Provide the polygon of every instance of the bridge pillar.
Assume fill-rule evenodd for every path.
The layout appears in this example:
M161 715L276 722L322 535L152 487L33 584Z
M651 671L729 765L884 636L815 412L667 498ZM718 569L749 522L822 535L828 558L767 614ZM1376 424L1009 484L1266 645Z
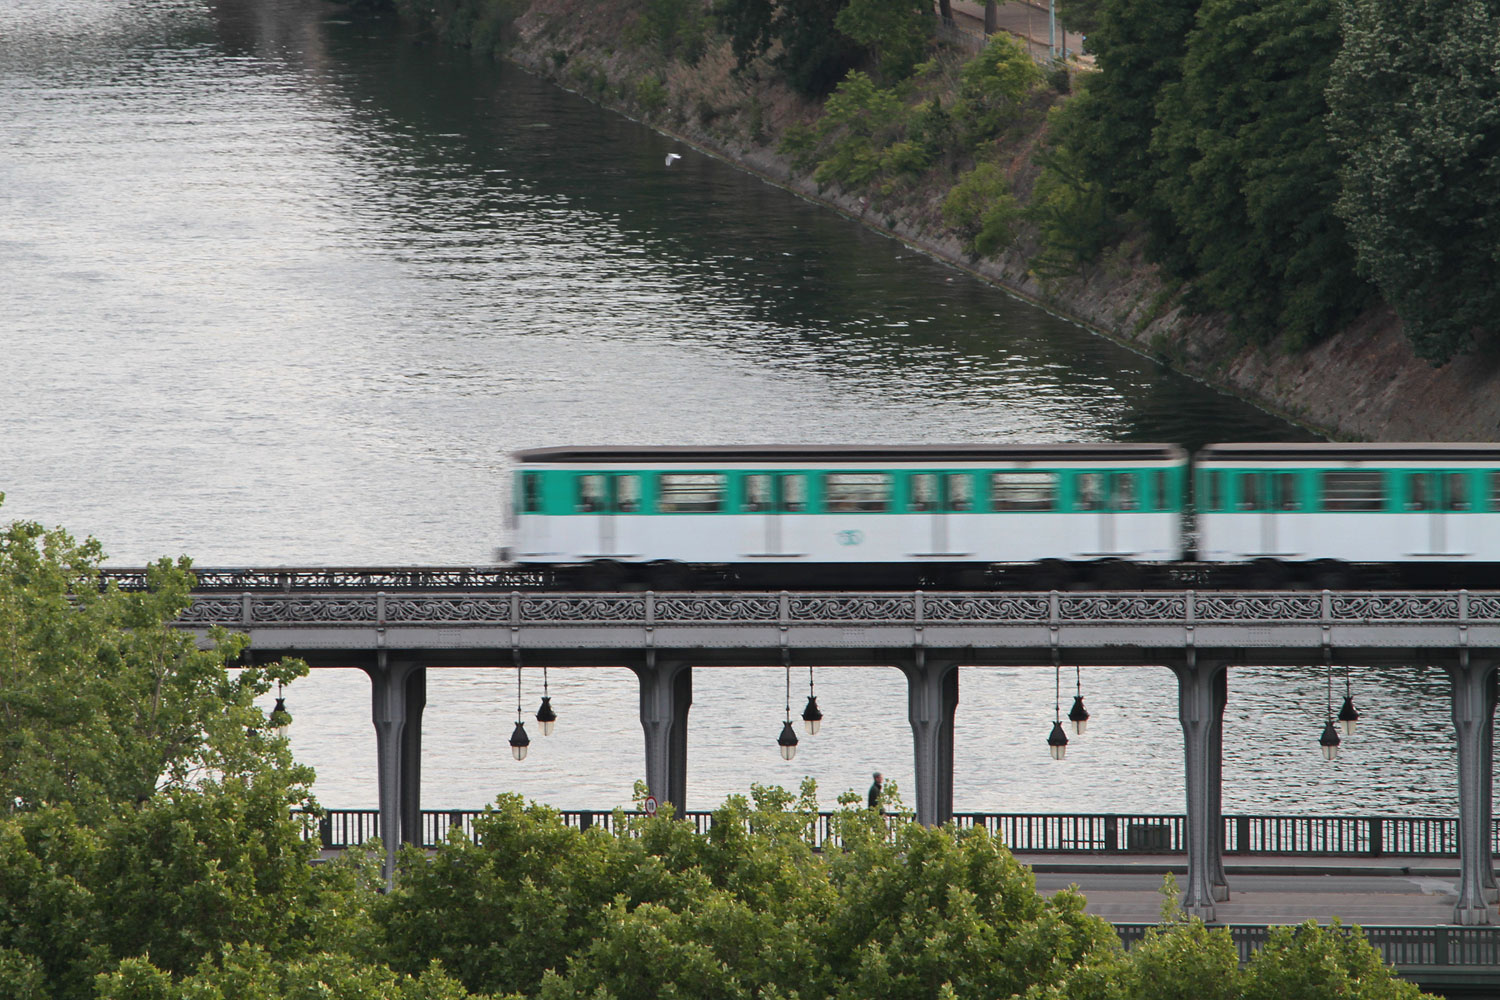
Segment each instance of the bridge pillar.
M390 661L382 651L373 666L366 668L372 684L372 715L377 739L378 797L381 836L386 850L385 873L388 886L394 885L395 861L399 844L420 842L420 780L421 718L426 698L425 669L409 661Z
M1221 798L1222 717L1227 700L1227 665L1222 662L1199 662L1191 649L1181 663L1169 664L1179 682L1179 717L1184 730L1188 869L1182 906L1186 914L1211 922L1216 918L1215 902L1229 899L1229 890L1223 867L1223 824Z
M914 737L916 819L924 825L933 826L946 822L952 817L954 776L953 755L954 720L958 701L958 664L951 661L928 661L920 652L914 658L899 665L908 680L909 717Z
M686 810L687 733L688 712L692 702L692 678L690 665L682 661L658 659L653 655L630 665L639 680L641 720L645 739L646 783L650 794L662 803L671 801L680 817Z
M1489 903L1495 899L1490 827L1492 778L1489 773L1493 758L1493 718L1496 705L1495 663L1488 661L1471 661L1465 651L1458 661L1445 665L1452 687L1452 713L1458 744L1459 819L1458 825L1460 862L1459 897L1454 913L1454 922L1463 925L1484 925L1494 922Z

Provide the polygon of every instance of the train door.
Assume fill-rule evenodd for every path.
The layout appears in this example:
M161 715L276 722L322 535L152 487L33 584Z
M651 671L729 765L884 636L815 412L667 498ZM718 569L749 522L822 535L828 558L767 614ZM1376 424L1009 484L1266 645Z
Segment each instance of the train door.
M1438 509L1432 513L1430 534L1431 550L1435 554L1458 555L1471 552L1472 539L1468 537L1471 520L1465 514L1472 509L1468 478L1465 473L1457 472L1436 473Z
M1414 555L1451 555L1468 552L1468 521L1462 514L1472 509L1466 474L1460 473L1414 472L1407 477L1405 509L1413 515L1403 540L1402 552Z
M806 475L801 473L754 473L744 476L742 508L745 512L748 532L744 539L747 555L796 555L804 553L805 519L807 496Z
M1114 538L1114 526L1106 506L1109 485L1107 472L1079 472L1075 478L1075 507L1081 519L1080 525L1086 533L1084 537L1090 540L1084 543L1085 549L1081 555L1098 557L1111 554L1115 551ZM1086 550L1090 541L1093 545L1093 552Z
M917 473L910 476L908 506L915 516L909 520L914 537L909 538L910 551L919 555L967 555L972 551L967 542L964 519L952 516L974 510L973 476L969 473Z
M1285 515L1297 512L1300 508L1300 499L1297 494L1297 477L1295 473L1285 472L1267 473L1267 508L1263 515L1261 536L1262 550L1266 555L1289 556L1300 552L1299 520Z
M582 554L603 557L614 557L633 554L639 551L640 540L634 536L639 533L639 527L615 515L639 513L641 506L640 475L632 473L591 473L578 477L578 511L593 515L593 530L585 541L585 547L592 545L595 551Z
M1121 517L1141 510L1140 474L1135 472L1110 473L1109 512L1106 516L1109 523L1110 533L1103 551L1119 555L1134 554L1142 548L1137 539L1137 518Z

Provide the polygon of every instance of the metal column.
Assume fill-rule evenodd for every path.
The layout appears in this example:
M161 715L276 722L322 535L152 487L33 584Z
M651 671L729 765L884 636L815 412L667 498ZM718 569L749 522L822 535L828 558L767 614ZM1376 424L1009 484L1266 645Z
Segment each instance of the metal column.
M927 661L920 649L913 659L899 665L908 680L909 717L914 737L916 819L922 824L930 826L942 824L952 818L954 776L953 753L954 718L958 701L958 665L951 661Z
M687 733L688 712L692 702L692 668L684 661L659 659L653 653L630 665L638 678L640 690L640 713L645 739L646 782L649 792L660 803L671 802L680 816L686 809Z
M1452 687L1452 714L1458 746L1459 822L1459 898L1454 910L1454 922L1463 925L1484 925L1494 922L1488 902L1494 898L1488 887L1494 880L1489 824L1492 808L1488 797L1493 782L1486 777L1487 766L1492 762L1493 716L1496 702L1495 665L1489 661L1471 661L1465 649L1457 661L1446 665Z
M376 732L380 831L386 853L384 871L388 887L394 884L395 861L399 843L416 843L420 837L420 796L421 715L425 706L425 669L409 661L393 661L381 650L374 665L365 669L372 682L372 716Z
M1221 662L1199 662L1191 648L1183 662L1169 665L1179 682L1179 714L1184 733L1188 870L1182 906L1186 914L1211 922L1215 920L1215 902L1229 899L1228 885L1223 873L1221 791L1222 717L1227 698L1227 666Z

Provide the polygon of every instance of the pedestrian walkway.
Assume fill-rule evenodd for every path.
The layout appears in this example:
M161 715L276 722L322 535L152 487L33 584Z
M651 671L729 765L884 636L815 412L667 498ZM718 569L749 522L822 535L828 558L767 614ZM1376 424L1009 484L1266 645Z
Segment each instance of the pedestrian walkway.
M1312 919L1324 924L1337 917L1346 924L1420 926L1451 924L1458 893L1457 859L1278 856L1238 855L1224 863L1231 898L1215 905L1217 924L1297 924ZM1048 895L1075 883L1088 899L1087 911L1115 923L1155 923L1161 915L1163 878L1168 871L1182 878L1187 870L1184 855L1119 855L1083 857L1067 854L1017 853L1016 858L1034 870L1039 890Z

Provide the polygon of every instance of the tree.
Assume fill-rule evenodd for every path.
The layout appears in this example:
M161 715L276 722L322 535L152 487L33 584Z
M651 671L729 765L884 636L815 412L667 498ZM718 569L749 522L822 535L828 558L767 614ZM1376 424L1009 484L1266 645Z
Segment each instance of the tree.
M270 770L285 770L288 782L310 782L311 771L294 771L283 742L270 738L255 699L277 681L291 681L307 668L294 661L230 671L246 640L218 629L206 650L170 625L189 604L190 562L162 560L148 570L148 590L128 593L99 583L100 545L95 541L75 542L66 532L15 521L0 534L0 791L11 810L70 802L86 822L124 803L141 804L158 791L186 788L205 778L240 779Z
M1356 274L1345 228L1332 209L1338 193L1338 159L1325 133L1325 89L1339 34L1331 0L1205 0L1186 44L1180 80L1166 86L1157 104L1158 123L1149 150L1159 169L1153 201L1170 215L1177 253L1168 260L1180 276L1193 280L1193 305L1227 312L1239 332L1263 343L1282 336L1290 346L1301 347L1329 335L1353 319L1372 300L1369 288Z
M932 31L931 4L913 0L850 0L835 16L835 25L844 34L874 53L880 75L888 84L907 79L927 51Z
M1344 161L1338 211L1349 228L1360 268L1398 313L1417 354L1437 364L1500 332L1500 286L1493 277L1500 260L1500 73L1500 6L1493 0L1347 0L1342 9L1343 40L1328 89L1330 131Z
M1424 995L1414 984L1400 980L1358 929L1341 927L1336 920L1331 927L1323 928L1311 921L1301 926L1272 928L1266 944L1254 954L1247 970L1244 1000L1321 1000L1328 997L1345 997L1351 1000L1413 1000Z

